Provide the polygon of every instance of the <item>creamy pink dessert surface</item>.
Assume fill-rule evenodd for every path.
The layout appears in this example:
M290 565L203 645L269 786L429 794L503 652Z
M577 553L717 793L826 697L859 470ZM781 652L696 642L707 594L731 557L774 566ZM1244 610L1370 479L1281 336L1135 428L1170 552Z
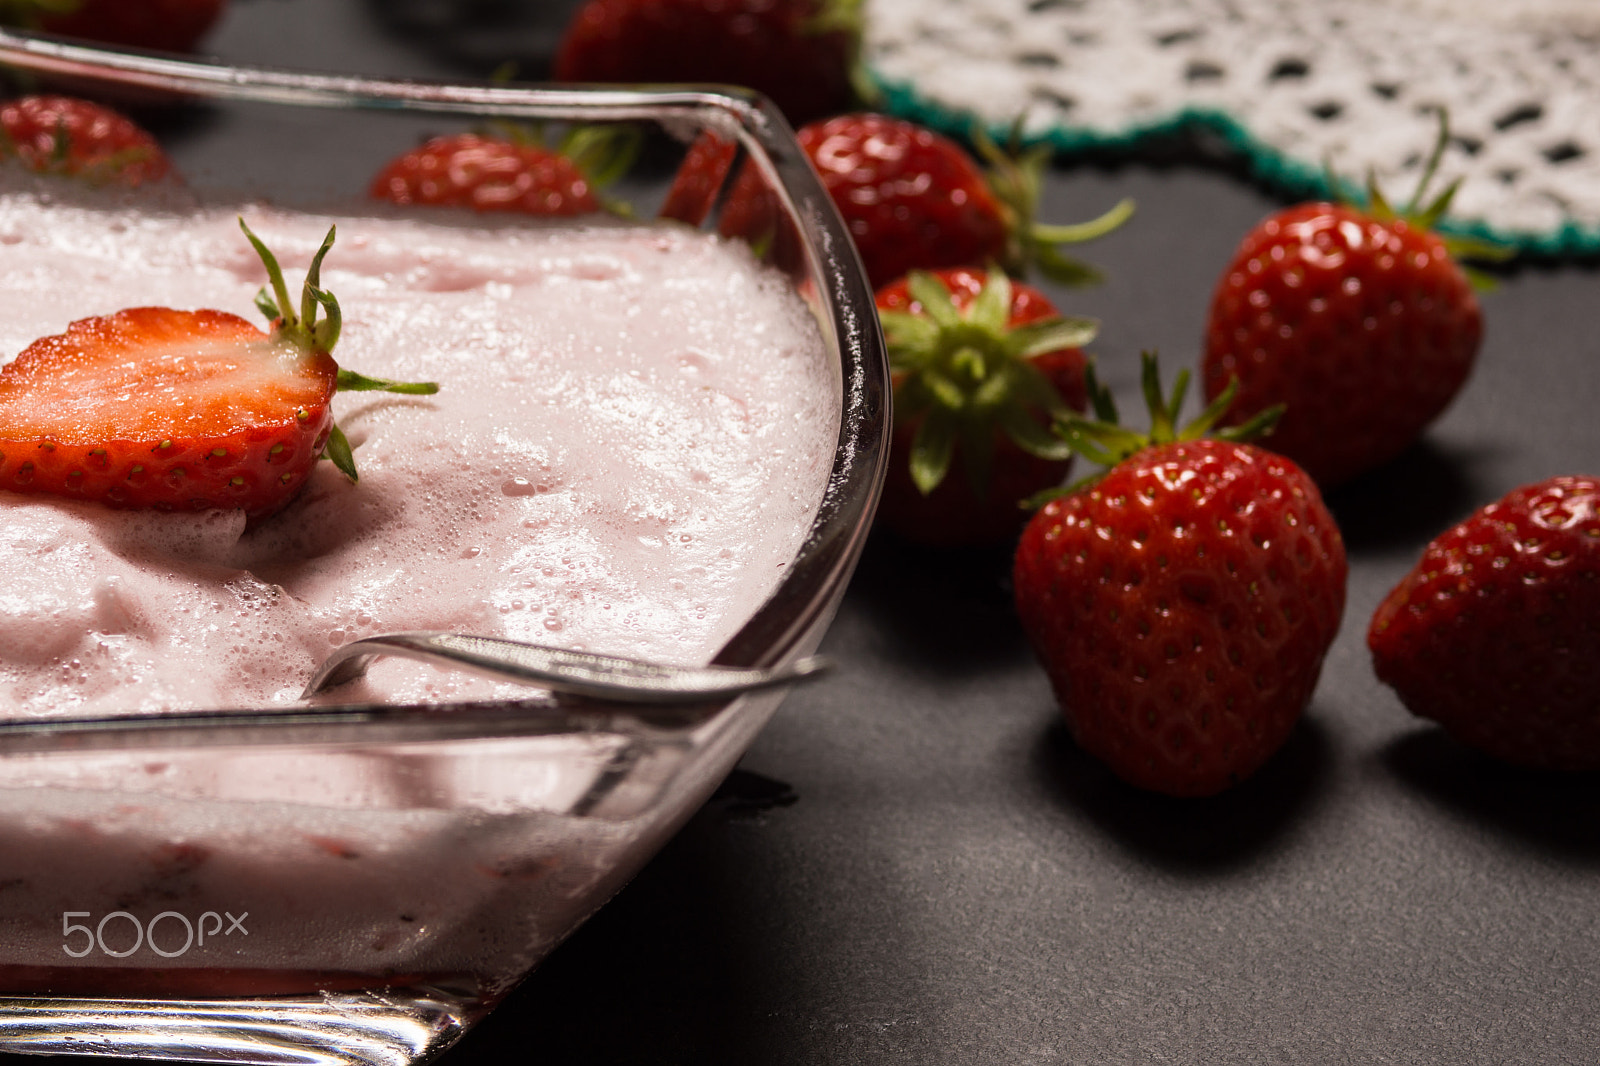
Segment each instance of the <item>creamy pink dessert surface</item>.
M584 227L413 217L314 216L264 208L132 213L89 204L43 203L26 190L0 194L0 360L81 318L141 305L219 309L258 319L252 300L266 275L237 227L239 213L276 253L294 287L331 221L340 229L321 276L345 310L338 361L367 375L440 382L436 397L342 394L333 403L362 475L353 486L326 462L288 509L248 532L241 513L175 514L108 510L92 504L0 492L0 718L293 704L313 666L332 648L361 635L418 628L480 633L673 662L705 662L760 604L800 548L823 491L837 437L839 395L814 318L785 282L756 264L745 247L683 228L607 223ZM388 659L329 699L418 701L528 693L417 664Z

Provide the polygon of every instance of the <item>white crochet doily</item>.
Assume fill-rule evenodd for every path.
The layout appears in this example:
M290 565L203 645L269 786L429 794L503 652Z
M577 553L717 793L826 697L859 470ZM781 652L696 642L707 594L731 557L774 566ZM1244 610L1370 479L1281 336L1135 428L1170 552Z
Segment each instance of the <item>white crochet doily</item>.
M865 58L894 109L959 132L975 119L1000 134L1021 117L1025 136L1063 148L1123 145L1191 123L1209 124L1252 155L1267 178L1315 189L1326 162L1357 188L1371 169L1392 201L1408 200L1437 133L1437 108L1447 107L1453 136L1434 189L1455 176L1464 178L1450 215L1455 227L1546 252L1600 251L1600 0L868 0Z

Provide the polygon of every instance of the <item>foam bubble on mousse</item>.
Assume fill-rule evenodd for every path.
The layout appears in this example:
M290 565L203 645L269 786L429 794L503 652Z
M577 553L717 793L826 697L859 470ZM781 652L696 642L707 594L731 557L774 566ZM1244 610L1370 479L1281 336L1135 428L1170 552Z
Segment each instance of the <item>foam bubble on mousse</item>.
M706 661L764 598L800 546L827 481L840 403L814 319L783 281L756 264L745 247L683 228L608 224L580 227L499 221L490 230L460 222L386 216L338 218L339 236L321 275L345 310L339 362L368 375L440 382L436 397L344 393L334 401L362 475L353 485L324 463L283 512L249 529L239 513L171 514L113 511L82 503L0 494L0 716L242 706L294 700L314 664L339 643L378 632L424 628L483 633L675 662ZM237 230L236 210L129 213L81 199L53 205L0 189L0 231L7 233L8 288L0 294L0 351L12 352L78 318L146 304L226 310L253 318L253 295L265 278ZM526 694L525 690L393 660L330 699L431 700ZM243 214L286 266L293 287L333 219L251 207Z

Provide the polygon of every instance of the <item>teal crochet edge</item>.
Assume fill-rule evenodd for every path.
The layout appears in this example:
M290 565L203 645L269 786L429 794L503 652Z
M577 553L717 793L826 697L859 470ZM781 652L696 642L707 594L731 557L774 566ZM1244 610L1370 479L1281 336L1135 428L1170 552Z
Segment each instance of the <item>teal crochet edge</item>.
M1170 116L1116 131L1103 131L1082 127L1059 126L1024 138L1026 145L1048 144L1059 157L1092 152L1133 153L1152 140L1198 132L1213 135L1241 157L1254 180L1291 198L1337 198L1360 203L1365 190L1332 185L1323 166L1293 157L1257 139L1247 128L1225 112L1206 108L1185 108ZM1586 227L1571 219L1553 231L1535 232L1500 230L1481 220L1449 216L1436 227L1442 232L1490 241L1534 258L1600 257L1600 226ZM970 140L977 127L1001 144L1012 136L1011 127L980 123L975 115L925 98L909 83L891 80L868 68L866 77L879 94L879 109L963 140Z

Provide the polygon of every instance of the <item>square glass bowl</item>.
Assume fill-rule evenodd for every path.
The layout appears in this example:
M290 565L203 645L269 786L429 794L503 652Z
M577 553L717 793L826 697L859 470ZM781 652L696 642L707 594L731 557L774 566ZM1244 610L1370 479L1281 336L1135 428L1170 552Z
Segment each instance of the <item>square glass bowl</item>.
M712 792L778 705L782 692L765 692L701 707L633 707L549 696L536 702L223 709L167 715L0 721L0 1051L151 1057L238 1063L409 1063L435 1055L460 1035L635 872ZM716 664L769 667L813 651L844 592L869 527L886 463L890 382L871 295L846 232L782 118L758 96L711 90L575 90L374 80L214 65L78 47L51 38L0 32L0 66L59 90L171 110L178 131L172 153L198 193L317 208L359 198L379 165L429 134L497 121L633 125L647 148L620 192L648 217L692 140L707 130L737 147L739 166L764 184L783 231L753 241L813 311L836 375L838 444L809 535L772 593L713 658ZM705 230L722 225L727 178L691 212ZM315 859L284 861L285 840L323 842Z

